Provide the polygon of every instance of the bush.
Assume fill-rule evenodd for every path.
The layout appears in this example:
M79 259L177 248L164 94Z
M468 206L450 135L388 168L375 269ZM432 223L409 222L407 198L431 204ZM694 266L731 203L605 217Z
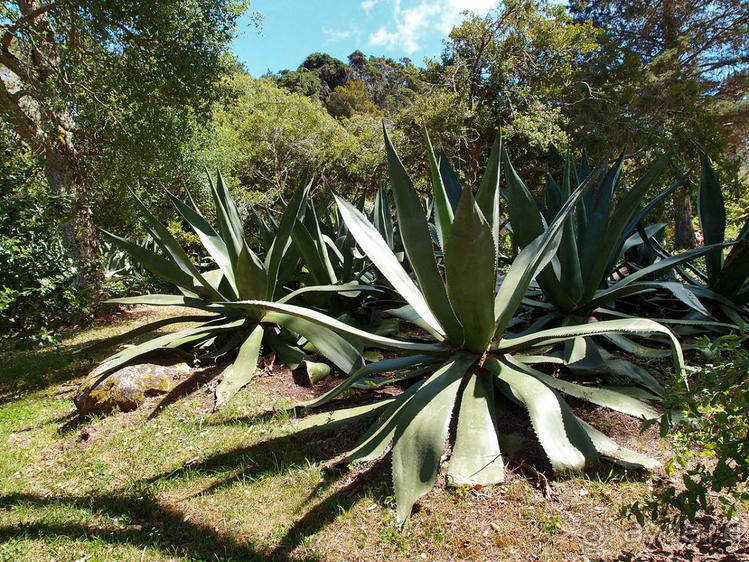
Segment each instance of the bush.
M3 339L20 336L41 343L53 341L54 331L64 325L69 325L91 315L92 311L87 294L75 287L75 278L80 273L64 248L50 209L57 207L53 199L38 191L31 193L27 187L13 193L0 194L0 207L6 210L0 223L0 331Z
M663 528L672 530L694 521L699 512L716 512L716 500L720 506L723 517L729 519L735 514L738 503L749 501L749 421L746 414L749 408L749 352L747 348L749 334L744 332L721 337L712 342L706 338L698 342L706 361L690 376L690 391L674 390L666 404L673 411L681 412L680 416L663 417L662 435L671 433L675 456L666 466L667 473L673 474L675 466L685 467L696 459L696 464L685 471L682 478L685 489L680 490L672 483L661 485L648 497L624 508L623 515L635 517L641 525L647 517Z

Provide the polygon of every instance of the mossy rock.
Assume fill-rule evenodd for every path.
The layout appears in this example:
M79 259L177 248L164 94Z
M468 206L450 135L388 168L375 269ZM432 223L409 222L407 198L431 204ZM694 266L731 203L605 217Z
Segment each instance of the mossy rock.
M94 386L106 365L106 362L90 373L83 382L74 399L75 405L81 414L105 414L111 412L116 408L122 411L132 411L145 401L147 397L167 394L189 373L190 367L184 363L173 365L165 365L145 363L126 366L112 373L102 382Z

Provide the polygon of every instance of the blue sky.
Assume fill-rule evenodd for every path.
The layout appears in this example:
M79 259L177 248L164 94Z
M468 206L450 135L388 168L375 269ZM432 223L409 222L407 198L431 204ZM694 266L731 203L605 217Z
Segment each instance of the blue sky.
M436 57L442 50L442 43L452 28L464 19L463 11L469 10L482 15L497 4L495 0L252 0L250 9L263 14L262 31L258 33L248 18L243 18L240 24L240 33L233 43L234 52L253 76L259 76L270 70L294 69L312 52L325 52L344 61L357 48L367 55L386 56L396 59L408 57L417 65L422 65L424 57Z

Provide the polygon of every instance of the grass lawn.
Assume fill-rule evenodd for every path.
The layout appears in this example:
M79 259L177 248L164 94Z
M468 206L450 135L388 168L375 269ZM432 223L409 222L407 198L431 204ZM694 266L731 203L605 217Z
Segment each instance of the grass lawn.
M297 385L287 368L261 375L218 413L212 413L212 389L220 370L207 366L193 384L183 385L181 396L150 398L138 411L80 419L71 400L84 375L115 348L109 344L86 350L91 344L166 315L166 309L143 308L68 336L56 347L28 350L5 347L0 353L0 560L328 560L424 559L543 560L615 559L627 551L643 558L654 552L654 530L616 518L621 505L648 491L651 475L602 467L596 472L552 480L528 435L517 434L518 450L510 458L506 484L479 489L450 489L440 485L418 503L406 530L395 525L388 456L362 472L324 470L323 464L355 441L363 426L353 425L326 432L291 435L283 426L289 415L278 412L292 394L297 399L314 391ZM669 443L657 439L655 428L643 434L628 417L591 409L581 414L625 445L666 460ZM746 517L742 512L738 527L746 529ZM672 554L684 545L674 538ZM513 422L521 433L524 424L517 420Z

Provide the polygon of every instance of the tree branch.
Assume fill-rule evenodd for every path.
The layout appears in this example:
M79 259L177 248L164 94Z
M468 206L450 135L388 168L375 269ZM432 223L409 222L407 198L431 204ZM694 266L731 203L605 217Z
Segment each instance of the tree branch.
M40 136L41 130L35 121L25 113L19 103L22 96L18 96L19 92L12 93L8 91L6 83L0 79L0 111L4 112L13 124L16 131L20 136L34 145L35 149L40 147Z
M0 44L3 48L8 50L16 32L30 22L60 5L66 2L68 0L57 0L50 4L44 5L24 14L19 20L9 25L3 26L6 30L1 39L0 40Z

